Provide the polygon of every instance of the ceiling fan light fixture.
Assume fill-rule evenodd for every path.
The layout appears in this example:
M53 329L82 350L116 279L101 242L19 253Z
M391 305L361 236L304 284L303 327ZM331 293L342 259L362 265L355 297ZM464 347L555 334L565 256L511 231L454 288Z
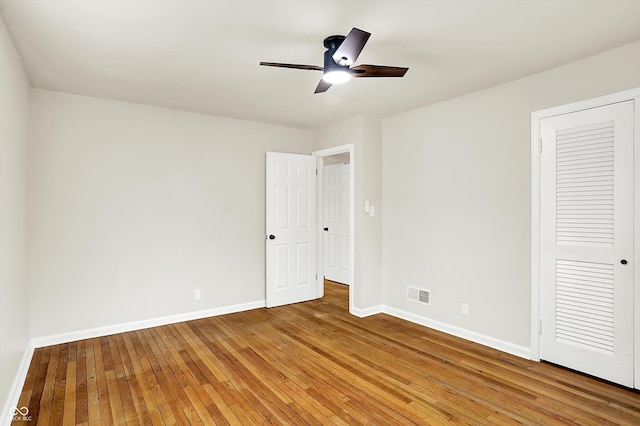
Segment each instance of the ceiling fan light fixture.
M348 71L342 70L330 70L332 71L325 72L322 78L325 81L333 85L337 84L341 84L345 83L351 79L351 75Z

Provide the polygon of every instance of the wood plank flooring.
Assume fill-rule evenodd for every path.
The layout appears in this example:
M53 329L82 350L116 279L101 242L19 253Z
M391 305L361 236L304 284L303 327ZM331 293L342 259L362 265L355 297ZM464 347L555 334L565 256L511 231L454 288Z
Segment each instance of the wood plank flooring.
M327 282L325 298L295 305L232 314L36 349L18 406L29 408L30 424L47 425L189 425L317 424L438 425L443 424L542 425L640 425L640 394L546 364L528 361L382 314L362 319L348 315L348 287Z

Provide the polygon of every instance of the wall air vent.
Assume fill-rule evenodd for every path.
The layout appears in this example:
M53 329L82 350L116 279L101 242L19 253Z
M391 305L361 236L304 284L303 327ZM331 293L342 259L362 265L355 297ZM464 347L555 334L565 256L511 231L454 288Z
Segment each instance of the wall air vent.
M431 303L431 290L422 289L408 286L408 299L412 301L428 305L432 304Z

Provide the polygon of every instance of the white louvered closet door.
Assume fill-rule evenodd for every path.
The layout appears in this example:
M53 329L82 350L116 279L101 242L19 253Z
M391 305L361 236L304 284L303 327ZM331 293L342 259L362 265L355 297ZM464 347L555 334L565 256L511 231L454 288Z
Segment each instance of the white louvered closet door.
M633 387L633 196L633 102L629 101L562 115L541 120L540 133L542 141L540 185L541 189L540 212L541 222L540 285L542 332L540 338L540 358L620 384Z

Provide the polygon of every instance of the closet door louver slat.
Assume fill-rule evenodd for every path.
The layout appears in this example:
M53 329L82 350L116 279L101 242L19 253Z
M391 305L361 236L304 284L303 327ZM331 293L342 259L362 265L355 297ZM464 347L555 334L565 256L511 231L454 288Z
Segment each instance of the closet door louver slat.
M614 211L613 207L614 171L614 129L612 120L601 123L569 129L559 130L556 135L556 239L558 244L586 244L604 246L613 245L613 223Z

